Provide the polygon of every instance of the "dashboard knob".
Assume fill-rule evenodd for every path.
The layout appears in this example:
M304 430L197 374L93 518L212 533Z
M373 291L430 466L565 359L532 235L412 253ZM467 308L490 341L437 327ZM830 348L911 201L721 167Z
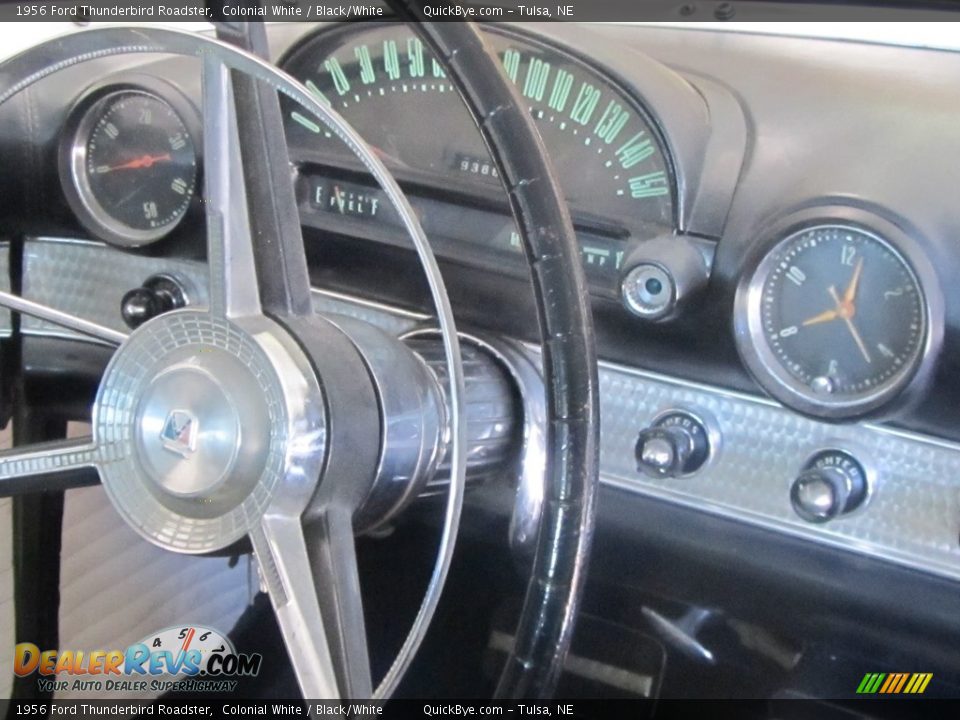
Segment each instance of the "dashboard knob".
M626 308L639 317L653 321L663 321L675 317L684 304L699 293L706 285L709 275L708 248L691 238L680 236L658 238L644 242L629 254L624 263L624 271L621 281L621 298Z
M861 506L867 496L868 487L866 474L862 466L848 453L830 450L821 452L809 460L791 487L790 499L794 509L804 520L814 523L824 523L850 512Z
M135 329L147 321L160 314L186 306L187 301L186 294L178 281L167 275L155 275L144 282L143 286L129 291L123 297L121 303L121 314L125 322L131 329Z
M708 431L701 420L684 411L671 411L659 416L652 425L639 433L635 448L635 455L639 471L653 478L671 478L689 475L700 469L709 457L711 448Z

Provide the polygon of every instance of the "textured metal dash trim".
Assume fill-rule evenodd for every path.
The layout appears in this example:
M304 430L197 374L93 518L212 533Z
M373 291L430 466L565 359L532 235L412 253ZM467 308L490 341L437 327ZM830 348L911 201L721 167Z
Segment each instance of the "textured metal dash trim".
M841 548L960 580L960 445L868 424L833 425L805 418L773 402L604 363L601 371L602 479L606 484ZM689 478L663 481L640 475L635 468L634 449L637 433L661 411L675 407L707 410L717 419L723 439L719 453L704 471ZM802 466L814 452L824 448L847 449L874 469L875 483L868 503L862 509L824 525L810 525L794 513L789 500L789 487Z
M960 444L867 423L834 425L801 417L772 400L603 361L600 367L601 419L601 482L622 489L946 577L960 579ZM55 239L38 239L28 243L27 287L33 298L108 326L119 319L119 297L151 274L178 268L195 282L198 302L205 302L206 275L203 264L130 255L102 245ZM673 480L656 480L637 474L632 453L637 433L661 411L679 407L705 411L718 420L723 446L703 471L691 477ZM862 509L825 525L810 525L794 514L789 501L789 486L807 457L826 446L847 449L872 467L876 481L868 503ZM427 316L338 293L315 290L314 299L318 311L347 314L398 335L425 321ZM532 359L540 360L536 346L527 345ZM110 296L106 302L92 299L104 295Z

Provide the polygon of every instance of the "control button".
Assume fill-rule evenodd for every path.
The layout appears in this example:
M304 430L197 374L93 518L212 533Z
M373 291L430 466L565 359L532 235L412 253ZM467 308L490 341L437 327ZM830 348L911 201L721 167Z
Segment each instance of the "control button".
M155 275L146 280L142 287L134 289L126 293L121 302L121 314L126 324L132 329L136 328L156 316L166 312L184 307L187 303L185 292L178 281L167 275Z
M689 475L700 469L709 457L711 448L707 429L701 420L684 411L670 411L659 416L650 427L640 431L635 448L635 455L639 472L655 478L670 478Z
M624 272L621 282L621 298L626 308L639 317L653 321L664 321L676 316L681 307L705 287L709 277L708 250L694 239L683 236L672 236L653 239L642 243L628 255L624 263Z
M867 496L868 484L866 473L858 461L851 454L836 450L828 450L817 453L809 460L791 487L790 499L794 509L804 520L814 523L823 523L853 511L863 503Z

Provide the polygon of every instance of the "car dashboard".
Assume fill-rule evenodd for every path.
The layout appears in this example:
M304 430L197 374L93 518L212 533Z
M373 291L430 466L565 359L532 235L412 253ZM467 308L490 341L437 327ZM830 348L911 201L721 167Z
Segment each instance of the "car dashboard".
M619 601L651 595L682 607L714 607L826 648L824 656L865 653L865 646L940 663L956 635L954 585L960 578L960 416L956 360L960 321L957 189L960 185L960 53L871 43L673 27L520 23L488 25L486 36L535 120L569 205L593 304L600 372L600 504L592 583L626 588ZM23 237L22 250L2 255L3 264L22 263L22 295L122 332L130 329L121 309L127 293L167 279L189 303L206 303L199 74L190 60L123 56L101 59L56 74L0 108L0 153L15 171L0 176L0 212L6 233ZM536 319L525 257L496 169L443 68L404 25L392 22L270 25L272 58L356 128L398 178L439 258L461 332L509 345L538 364ZM398 336L431 325L429 292L399 218L346 146L291 103L283 103L285 129L317 310L358 317ZM109 352L43 321L22 317L23 362L38 379L66 374L91 380L49 401L69 413L85 404ZM510 467L510 488L531 480ZM0 330L10 337L14 320L5 311ZM474 488L472 503L486 503L483 488ZM869 627L850 627L859 615Z

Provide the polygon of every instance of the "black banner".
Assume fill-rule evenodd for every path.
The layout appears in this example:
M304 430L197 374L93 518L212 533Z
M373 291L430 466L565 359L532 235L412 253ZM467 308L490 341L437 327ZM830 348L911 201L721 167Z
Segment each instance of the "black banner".
M880 0L870 3L829 3L767 2L755 0L720 1L642 0L488 0L477 1L423 0L424 13L433 21L525 22L530 21L628 22L805 21L950 21L960 6L955 0L940 0L936 2L911 2ZM149 21L174 22L263 20L272 22L293 21L344 21L383 18L391 15L387 5L380 0L267 0L261 3L241 3L212 0L68 0L25 2L0 0L0 21L144 22Z
M37 702L0 701L0 712L11 718L84 718L193 717L231 720L254 717L297 717L408 720L452 720L495 717L515 720L593 718L605 720L617 718L670 720L674 719L731 718L757 720L826 720L858 717L897 720L957 718L960 701L928 700L918 698L856 701L788 700L618 700L481 701L473 700L396 700L385 703L369 701L240 700L168 699L157 701L92 700Z

